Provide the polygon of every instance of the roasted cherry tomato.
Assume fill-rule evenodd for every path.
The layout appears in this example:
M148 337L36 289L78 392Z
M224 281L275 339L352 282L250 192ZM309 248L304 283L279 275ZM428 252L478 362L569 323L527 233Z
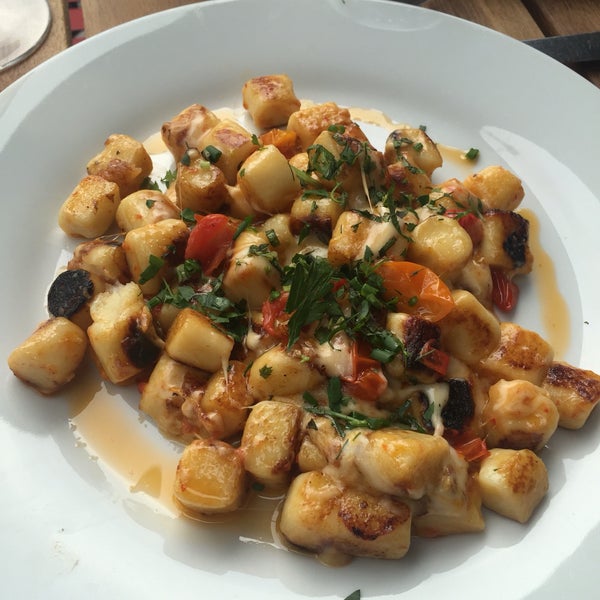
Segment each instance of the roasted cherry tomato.
M519 297L519 289L516 283L512 281L502 269L491 268L492 282L492 301L497 308L505 312L509 312L515 308Z
M278 129L272 129L260 135L259 140L263 145L275 145L285 157L289 159L300 151L300 149L298 137L295 131Z
M262 325L263 329L270 335L282 340L287 339L288 335L287 323L291 315L285 312L285 308L289 294L288 292L282 292L277 299L265 301L262 306L262 314L263 318Z
M232 244L234 235L239 223L221 214L210 214L205 216L195 214L196 224L190 233L185 251L185 259L196 259L201 264L204 274L211 275L218 268L225 258L228 250Z
M445 352L436 347L432 339L424 344L420 354L418 358L419 362L428 368L445 377L449 366L450 356Z
M456 451L460 455L467 461L471 462L483 459L490 454L485 441L468 430L460 432L455 430L446 430L444 435L450 444Z
M465 230L471 238L473 245L476 246L480 244L483 238L483 225L481 219L471 212L458 218L458 222Z
M377 271L382 277L385 291L384 298L389 301L396 298L396 306L398 311L418 316L433 322L437 322L446 316L454 307L454 302L450 290L437 274L428 268L418 264L407 261L387 261L378 266Z
M344 387L346 392L353 397L370 402L375 402L383 393L386 389L388 383L386 378L383 373L381 365L378 361L372 358L368 354L368 348L360 346L355 342L352 348L352 377L344 379Z

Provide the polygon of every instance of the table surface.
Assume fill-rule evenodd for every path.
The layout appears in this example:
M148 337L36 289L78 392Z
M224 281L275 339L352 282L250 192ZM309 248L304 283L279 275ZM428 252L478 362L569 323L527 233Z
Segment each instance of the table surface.
M550 36L600 31L600 2L596 0L501 0L425 0L422 6L460 17L491 28L521 40ZM113 26L150 13L191 3L196 0L80 0L83 12L86 37L90 37ZM49 0L53 19L51 30L44 44L30 58L0 74L0 91L29 70L71 45L71 33L69 25L67 0ZM572 67L600 88L600 61Z

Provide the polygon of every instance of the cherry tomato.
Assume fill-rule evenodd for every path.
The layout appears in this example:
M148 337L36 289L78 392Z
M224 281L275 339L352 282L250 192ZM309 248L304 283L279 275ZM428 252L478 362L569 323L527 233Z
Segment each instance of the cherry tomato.
M450 209L445 212L444 215L451 218L455 218L461 226L467 232L471 239L474 247L480 244L483 238L483 225L482 220L472 213L462 214L464 215L459 217L460 211L457 209Z
M300 151L297 133L290 130L272 129L260 135L259 140L263 145L275 145L285 157L289 159Z
M420 363L432 370L445 377L449 366L450 356L442 350L436 348L432 340L430 340L424 344L418 359Z
M489 451L484 440L469 431L459 432L455 430L446 431L445 436L456 451L460 455L467 461L471 462L483 459L489 455Z
M263 303L262 308L262 314L263 318L262 327L268 334L279 339L287 339L288 333L287 322L291 315L285 312L285 308L289 294L288 292L282 292L279 297L273 300L268 300Z
M185 251L185 259L195 259L200 263L205 274L210 275L218 268L225 258L228 250L231 246L238 224L233 220L222 214L210 214L205 216L195 214L196 224L190 233Z
M506 274L502 269L491 268L492 282L492 301L499 309L505 312L509 312L515 308L519 297L519 287Z
M377 360L373 359L368 356L368 349L355 343L352 348L352 365L353 369L352 376L344 380L344 387L346 392L353 397L370 402L375 402L383 393L386 390L388 382L382 371L381 365Z
M396 298L396 306L398 311L418 316L433 322L437 322L446 316L454 307L454 302L450 290L437 274L428 268L418 264L407 261L388 261L383 263L376 269L383 278L384 292L384 298L389 301Z

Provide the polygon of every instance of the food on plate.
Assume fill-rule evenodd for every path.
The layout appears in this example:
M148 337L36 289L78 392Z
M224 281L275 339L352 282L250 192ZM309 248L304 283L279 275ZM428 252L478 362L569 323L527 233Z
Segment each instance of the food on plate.
M527 219L516 211L525 194L520 180L502 166L488 166L463 179L435 180L443 157L424 127L396 126L381 149L374 146L348 110L333 103L300 103L289 77L280 74L252 78L242 86L242 103L254 127L195 103L161 125L161 137L174 162L158 183L149 179L153 160L141 143L124 134L111 135L59 212L59 223L67 235L84 238L51 287L48 302L51 315L7 360L15 375L43 394L54 393L73 378L88 347L102 378L116 385L138 384L141 409L165 435L183 444L172 493L186 513L210 514L237 511L257 489L284 494L277 524L284 543L322 556L367 556L394 560L407 554L412 535L430 537L483 530L485 508L526 523L550 487L542 451L558 427L581 428L600 398L600 378L596 373L555 360L553 349L539 334L506 318L518 301L518 280L533 269Z

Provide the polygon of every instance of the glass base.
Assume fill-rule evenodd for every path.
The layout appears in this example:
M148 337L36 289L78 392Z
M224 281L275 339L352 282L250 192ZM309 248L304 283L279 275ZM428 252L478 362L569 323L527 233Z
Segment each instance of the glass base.
M49 32L51 23L51 13L47 0L0 0L0 72L20 62L32 54L42 44Z

